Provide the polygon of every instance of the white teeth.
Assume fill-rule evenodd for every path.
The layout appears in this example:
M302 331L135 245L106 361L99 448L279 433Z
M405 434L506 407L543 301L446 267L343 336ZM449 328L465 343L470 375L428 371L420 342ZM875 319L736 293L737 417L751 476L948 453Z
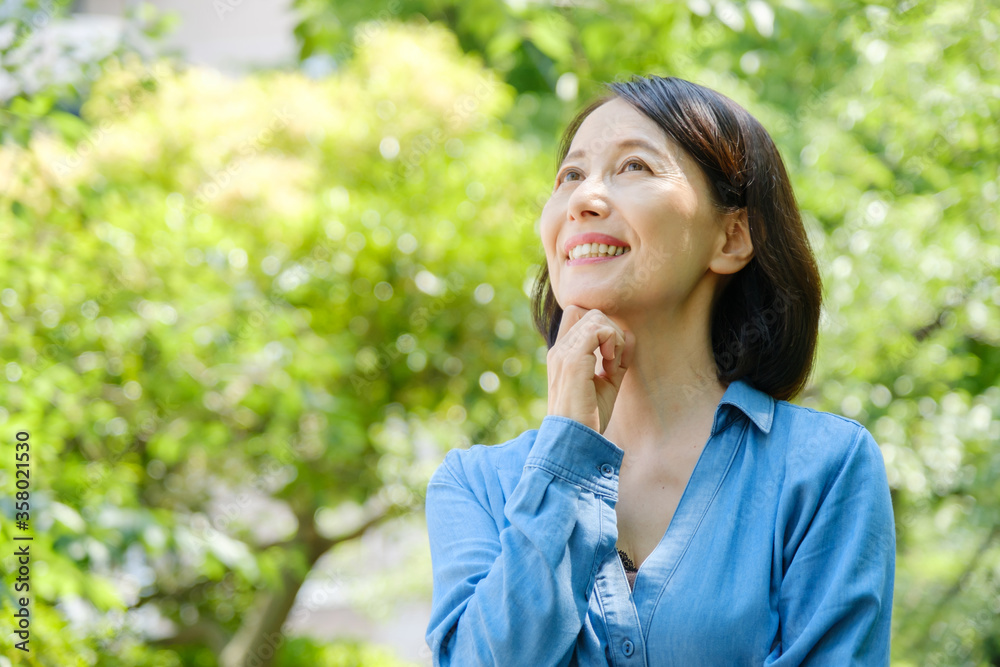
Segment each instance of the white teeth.
M585 257L615 256L623 254L627 251L627 246L616 246L604 244L592 243L575 246L570 253L570 259Z

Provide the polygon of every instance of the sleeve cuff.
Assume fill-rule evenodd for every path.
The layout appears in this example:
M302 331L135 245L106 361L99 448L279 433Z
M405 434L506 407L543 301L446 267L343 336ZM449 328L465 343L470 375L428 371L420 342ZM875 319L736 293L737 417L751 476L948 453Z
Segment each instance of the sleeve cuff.
M533 445L525 462L525 467L540 468L602 496L617 499L619 473L624 454L623 450L594 430L570 418L548 414L543 420L539 428Z

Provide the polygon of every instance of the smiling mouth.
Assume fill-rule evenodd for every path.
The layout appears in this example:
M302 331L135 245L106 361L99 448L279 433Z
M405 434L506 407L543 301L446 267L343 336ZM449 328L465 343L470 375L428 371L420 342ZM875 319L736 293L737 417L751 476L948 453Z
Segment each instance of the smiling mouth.
M631 248L627 246L610 246L606 244L591 243L576 246L571 250L567 258L567 263L576 263L577 260L592 259L609 259L623 255L631 251Z

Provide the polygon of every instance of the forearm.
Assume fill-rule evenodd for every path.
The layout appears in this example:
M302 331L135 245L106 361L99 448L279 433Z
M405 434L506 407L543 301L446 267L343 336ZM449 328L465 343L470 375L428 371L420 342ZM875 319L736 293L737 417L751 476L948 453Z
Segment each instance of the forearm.
M617 471L616 452L592 430L552 419L540 428L538 447L532 450L517 486L507 500L501 530L493 517L483 516L485 510L451 474L443 471L428 488L427 510L435 572L435 599L428 639L437 665L566 665L584 621L598 563L613 548L617 537L614 510L617 476L601 474L601 462ZM492 521L492 536L483 530Z

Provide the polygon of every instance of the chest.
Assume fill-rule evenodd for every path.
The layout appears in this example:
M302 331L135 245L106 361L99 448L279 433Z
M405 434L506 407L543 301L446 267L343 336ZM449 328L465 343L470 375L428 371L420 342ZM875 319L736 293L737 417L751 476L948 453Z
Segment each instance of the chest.
M698 665L762 666L775 646L779 626L777 599L782 577L780 541L775 541L775 512L779 496L752 476L745 479L737 472L721 485L703 474L707 466L694 470L686 496L676 490L649 513L638 511L638 501L620 506L619 542L639 537L642 570L630 592L616 553L609 554L597 576L591 610L593 626L601 632L601 650L594 659L581 661L579 665L600 664L604 650L612 651L618 659L610 664L628 665L632 659L622 651L627 640L635 645L633 657L639 656L638 665L664 667Z
M618 525L618 545L642 567L631 591L616 553L610 553L602 564L589 613L598 632L594 654L578 664L601 664L606 652L617 658L610 664L655 666L720 665L746 666L767 664L779 638L778 598L782 577L782 541L775 536L784 524L777 516L782 485L768 483L776 477L771 460L746 460L730 441L720 440L705 450L700 462L669 461L667 474L648 463L631 469L623 463L619 478L619 499L614 508Z
M638 568L660 542L671 522L690 479L697 460L696 452L686 456L681 456L668 460L636 462L632 465L623 465L619 481L619 497L616 506L618 533L617 547L627 553Z

